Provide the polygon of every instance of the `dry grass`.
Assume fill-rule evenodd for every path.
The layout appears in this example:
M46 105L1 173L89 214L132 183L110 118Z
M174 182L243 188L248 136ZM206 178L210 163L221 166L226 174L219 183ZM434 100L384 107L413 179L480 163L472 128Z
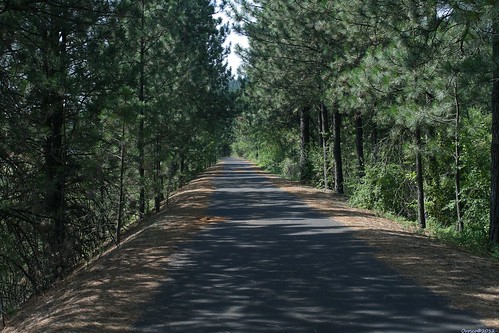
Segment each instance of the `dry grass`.
M167 279L165 267L177 244L188 239L207 223L216 222L216 218L205 216L210 194L213 189L212 178L222 167L217 166L189 184L171 198L170 207L145 220L128 233L119 248L114 248L78 271L47 293L32 300L9 322L2 333L59 332L134 332L133 327L146 304L153 298L158 286Z
M393 221L378 217L371 211L353 208L348 205L345 198L323 190L300 185L296 182L288 181L272 176L273 182L283 189L300 197L311 207L325 213L335 220L349 227L354 231L356 236L362 239L375 248L377 257L405 276L412 279L418 284L429 288L434 292L449 299L453 307L465 310L475 314L482 322L485 327L499 329L499 263L490 258L480 257L442 243L418 233L416 228L405 227Z

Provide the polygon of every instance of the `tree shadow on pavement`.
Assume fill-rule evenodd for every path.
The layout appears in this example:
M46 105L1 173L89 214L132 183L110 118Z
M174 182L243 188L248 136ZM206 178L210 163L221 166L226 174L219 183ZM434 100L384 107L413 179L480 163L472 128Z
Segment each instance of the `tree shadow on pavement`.
M137 332L337 332L341 331L362 332L459 332L463 329L476 327L477 323L469 314L448 308L446 300L418 286L374 258L374 250L363 241L355 237L352 230L329 219L283 191L274 187L252 169L237 161L230 161L225 163L227 169L216 181L216 190L209 213L227 218L227 222L211 225L175 253L168 267L168 278L136 323Z

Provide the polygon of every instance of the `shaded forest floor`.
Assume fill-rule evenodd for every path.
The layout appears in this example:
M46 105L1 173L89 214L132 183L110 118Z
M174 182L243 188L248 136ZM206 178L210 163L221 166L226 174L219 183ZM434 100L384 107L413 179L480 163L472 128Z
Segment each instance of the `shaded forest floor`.
M53 290L31 300L9 323L2 333L25 332L134 332L133 327L144 308L155 295L158 286L168 279L164 268L178 244L189 239L208 223L219 222L221 218L205 216L213 188L213 178L221 169L222 165L217 165L186 186L171 199L169 208L147 219L128 233L120 247L112 249L76 272L65 281L57 285ZM499 328L499 279L496 274L498 263L488 259L475 256L440 243L389 220L378 217L370 211L350 208L344 199L323 191L271 176L273 182L285 190L299 196L310 206L327 214L336 220L352 228L357 236L375 248L378 258L416 282L451 300L452 306L472 312L482 319L484 327Z

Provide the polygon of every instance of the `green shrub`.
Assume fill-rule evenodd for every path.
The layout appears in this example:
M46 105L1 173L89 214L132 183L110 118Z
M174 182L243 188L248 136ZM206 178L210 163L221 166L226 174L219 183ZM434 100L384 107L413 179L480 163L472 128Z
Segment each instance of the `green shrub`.
M461 232L457 232L454 226L445 227L438 224L432 224L430 231L432 235L439 239L459 246L477 254L485 254L488 250L488 241L487 243L488 228L482 223L465 223L465 229Z
M401 165L391 164L384 166L380 165L376 166L366 166L365 175L362 181L353 186L353 191L349 201L354 205L369 209L373 209L377 211L399 215L411 219L415 217L416 213L414 208L415 192L412 178L412 173L408 173Z
M280 165L281 173L285 178L293 180L298 180L299 178L300 169L299 164L298 162L290 158L285 158L281 163Z

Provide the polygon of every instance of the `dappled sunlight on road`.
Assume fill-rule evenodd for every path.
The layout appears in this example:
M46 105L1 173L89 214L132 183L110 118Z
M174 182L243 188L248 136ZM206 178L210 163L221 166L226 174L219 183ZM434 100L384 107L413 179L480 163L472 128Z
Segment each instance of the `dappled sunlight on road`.
M170 281L162 286L160 291L136 324L138 329L150 332L186 332L195 329L202 332L331 332L335 331L396 332L422 331L429 332L455 332L466 327L475 327L475 322L469 315L448 308L445 302L375 259L373 248L354 235L354 231L309 207L305 203L277 188L252 165L236 160L225 160L226 169L215 181L216 188L209 214L228 218L226 222L212 225L179 249L175 256L175 264L170 266Z
M454 247L446 245L420 233L416 226L404 226L393 221L377 216L371 211L349 207L346 203L346 198L337 196L328 191L300 185L295 182L285 180L275 177L271 177L273 183L290 193L298 197L309 206L326 214L335 220L352 229L355 236L362 239L374 248L376 257L404 275L414 279L417 283L450 300L451 306L469 311L475 314L476 318L481 318L484 327L499 327L499 283L496 276L482 273L497 270L497 262L471 254Z

